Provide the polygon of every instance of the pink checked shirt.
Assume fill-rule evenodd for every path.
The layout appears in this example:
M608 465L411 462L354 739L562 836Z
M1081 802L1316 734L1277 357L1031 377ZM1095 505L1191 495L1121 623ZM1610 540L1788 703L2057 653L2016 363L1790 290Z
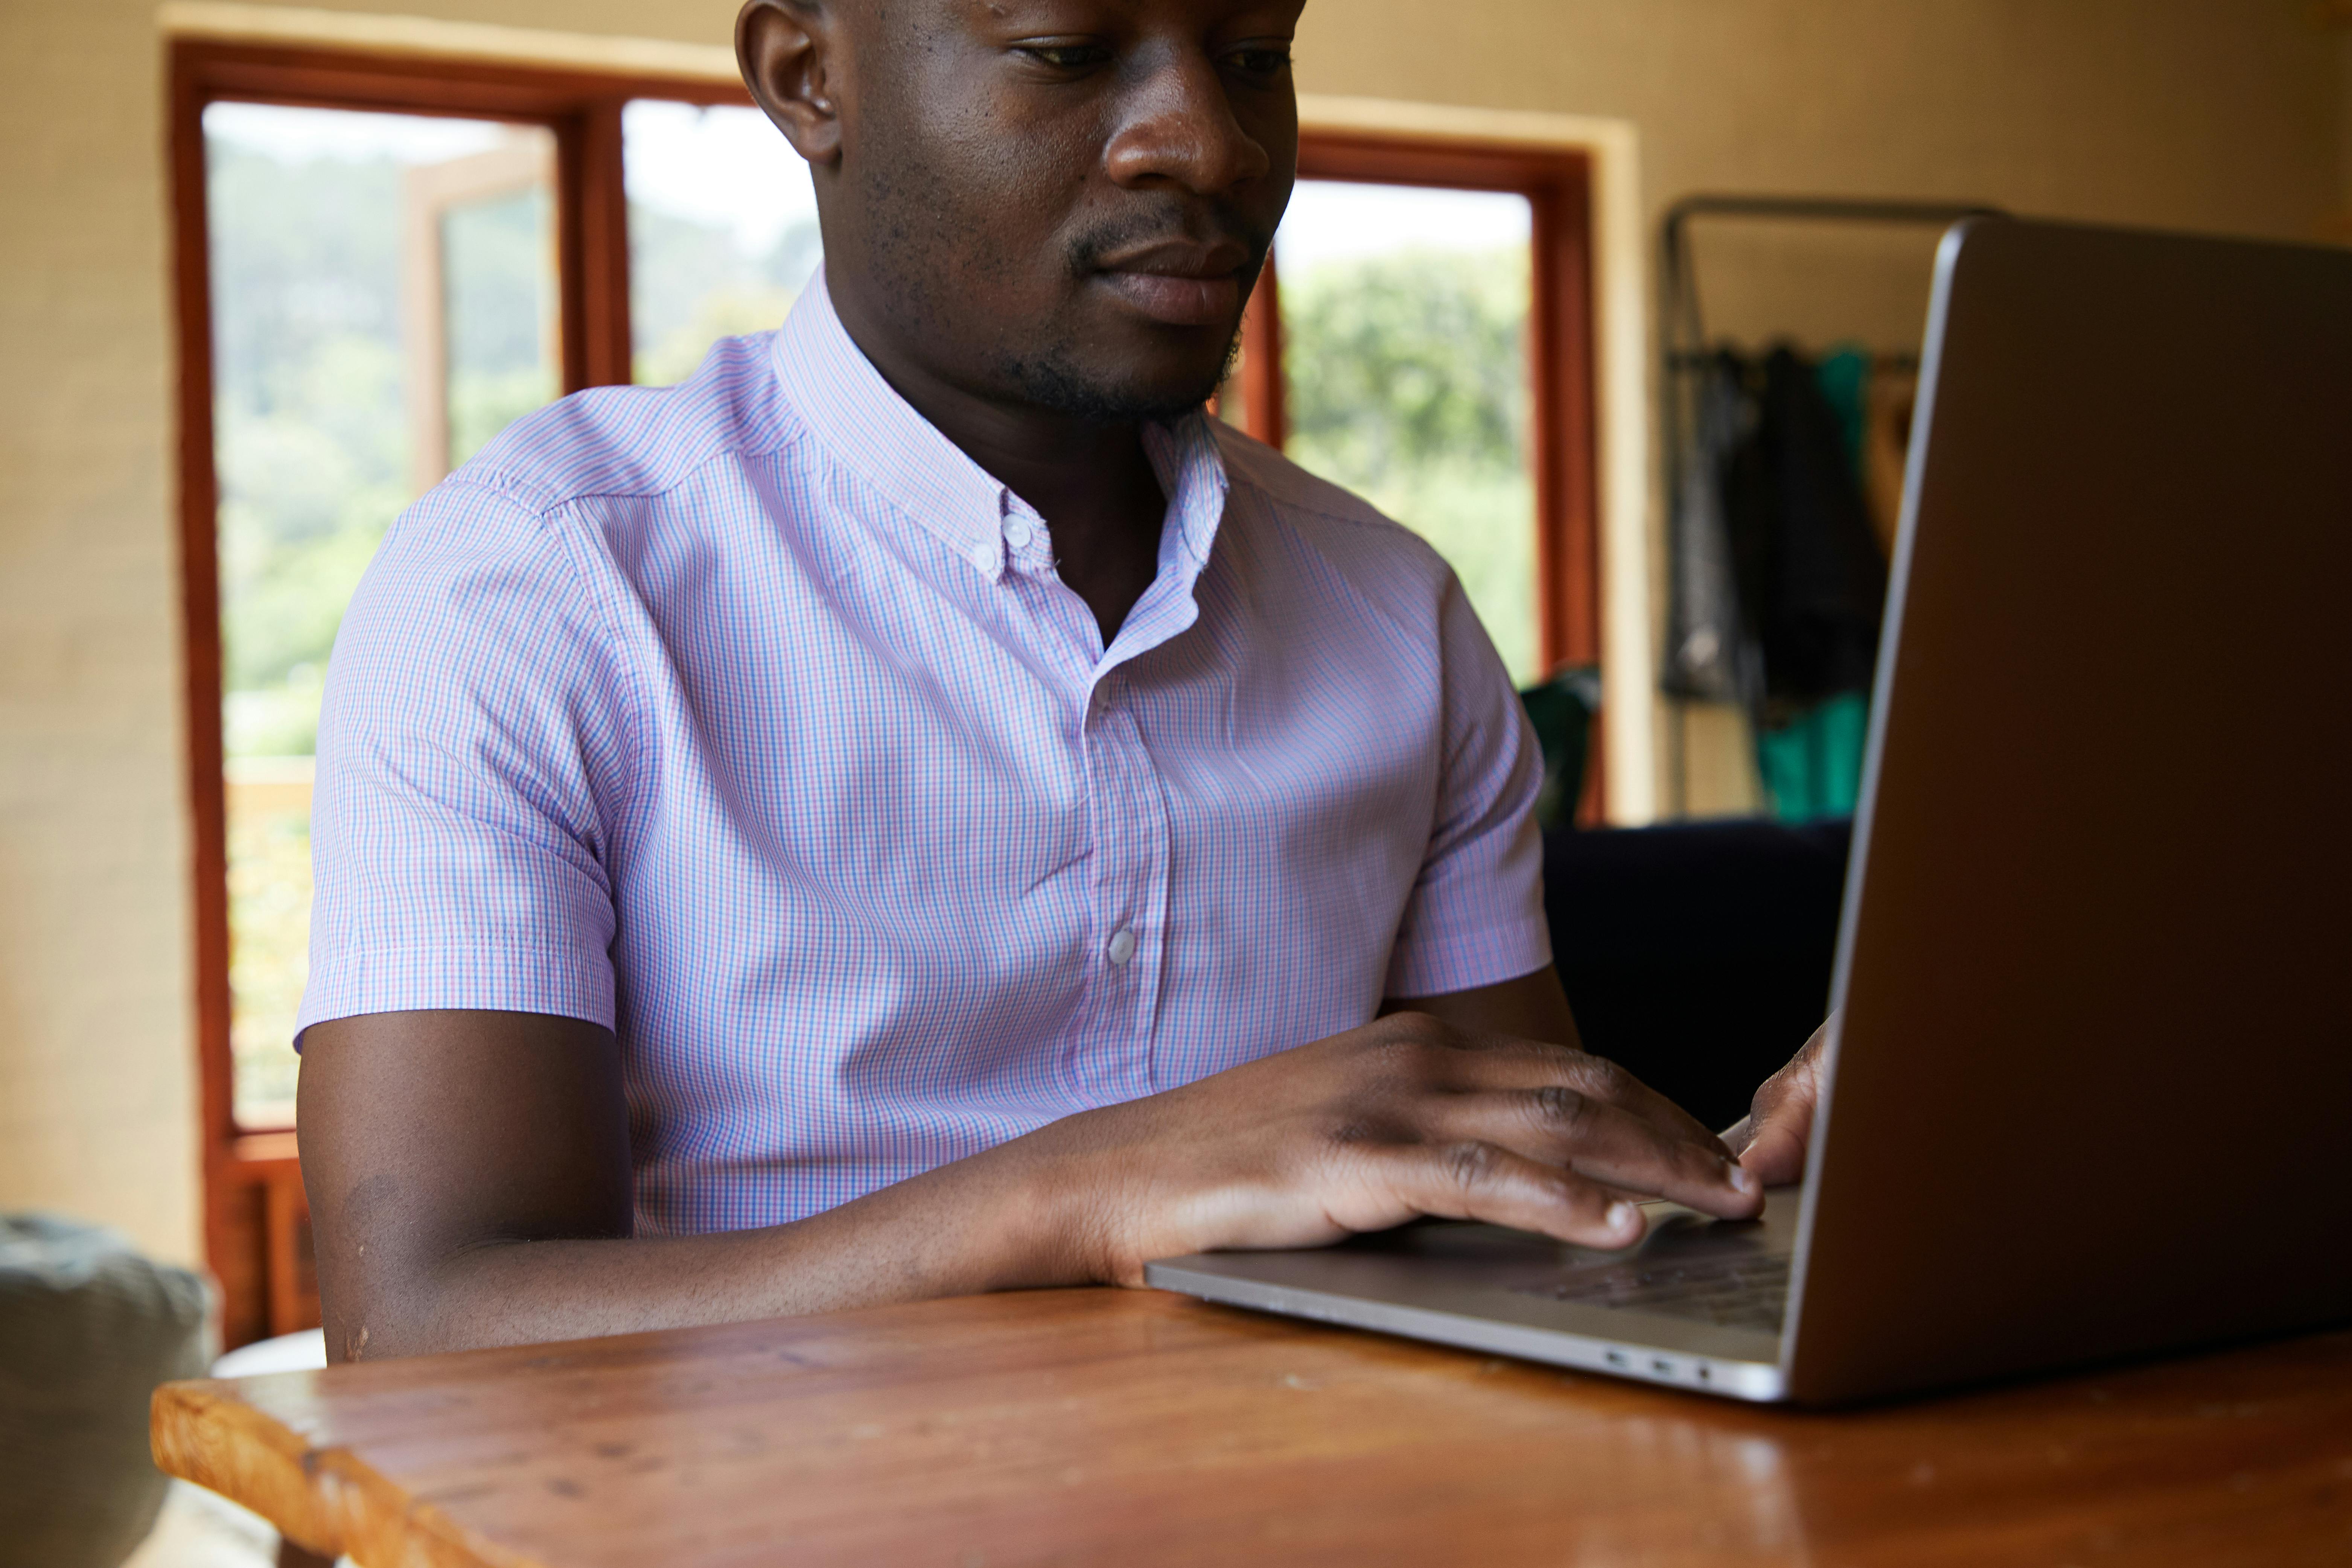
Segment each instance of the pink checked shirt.
M778 332L726 342L678 388L592 390L522 420L396 523L342 621L328 686L313 833L318 892L303 1023L394 1009L484 1008L564 1015L613 1027L622 1044L641 1227L671 1233L751 1226L804 1216L1080 1110L1144 1095L1368 1022L1384 996L1439 994L1517 977L1549 962L1532 806L1540 764L1506 673L1449 570L1420 539L1230 428L1197 414L1146 435L1168 503L1155 579L1107 649L1087 606L1057 579L1046 522L901 401L844 331L819 275Z

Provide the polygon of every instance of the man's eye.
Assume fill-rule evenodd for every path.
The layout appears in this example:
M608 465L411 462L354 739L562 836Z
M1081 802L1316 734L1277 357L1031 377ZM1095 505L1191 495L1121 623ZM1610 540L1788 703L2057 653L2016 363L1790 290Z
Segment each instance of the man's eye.
M1231 58L1240 68L1252 74L1271 76L1288 68L1292 63L1292 56L1288 48L1276 47L1247 47L1235 52Z
M1023 47L1021 52L1053 68L1062 70L1078 70L1100 64L1108 58L1108 50L1097 45L1033 45Z

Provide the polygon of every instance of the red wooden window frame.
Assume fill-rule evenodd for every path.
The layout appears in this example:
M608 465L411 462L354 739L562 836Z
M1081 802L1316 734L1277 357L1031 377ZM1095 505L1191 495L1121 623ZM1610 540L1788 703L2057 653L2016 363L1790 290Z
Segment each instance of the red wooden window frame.
M225 1345L317 1324L318 1304L294 1131L241 1126L235 1116L231 1007L209 255L203 111L214 100L488 119L546 127L555 140L561 379L563 391L629 381L632 357L621 110L633 99L750 106L739 84L304 47L182 39L168 51L169 132L177 339L179 524L193 837L195 982L206 1252L223 1289ZM1301 177L1515 191L1528 197L1534 211L1533 416L1543 654L1552 668L1598 661L1599 630L1591 361L1589 170L1580 153L1309 129L1301 134ZM1271 267L1244 326L1247 416L1254 434L1278 445L1282 434L1278 303ZM1589 789L1580 815L1598 815L1598 787Z

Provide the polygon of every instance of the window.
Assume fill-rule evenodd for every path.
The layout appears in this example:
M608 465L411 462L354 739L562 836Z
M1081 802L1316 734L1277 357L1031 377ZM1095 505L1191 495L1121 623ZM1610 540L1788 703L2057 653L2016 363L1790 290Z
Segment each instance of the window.
M1220 401L1220 413L1314 471L1359 492L1424 536L1449 560L1516 679L1531 686L1564 668L1598 663L1599 632L1585 160L1580 154L1363 135L1303 133L1298 185L1244 329L1244 355ZM1580 817L1599 819L1598 767L1591 765Z
M1538 533L1528 444L1531 216L1527 197L1516 194L1312 180L1300 182L1277 237L1286 453L1306 468L1360 494L1427 538L1453 564L1516 680L1532 686L1550 674L1538 638Z
M317 1322L292 1119L296 1060L287 1047L307 969L311 764L326 655L357 578L396 513L520 415L588 384L683 379L718 337L774 326L821 258L809 173L735 84L184 40L173 47L172 121L180 349L182 501L208 1253L223 1285L228 1344ZM1223 411L1423 531L1454 562L1517 677L1530 680L1596 653L1581 159L1311 132L1303 141L1301 193L1276 248L1286 308L1268 270Z
M213 402L234 1110L241 1128L291 1126L296 1063L287 1048L305 975L310 901L309 808L321 681L340 612L394 516L513 418L558 395L552 207L553 141L542 127L219 100L203 111L213 356Z
M341 611L393 518L513 421L562 391L553 136L543 125L219 100L203 110L210 295L228 925L232 1107L241 1130L291 1127L297 1060L288 1049L306 973L310 899L309 806L322 677ZM809 174L761 113L747 108L637 99L621 110L628 191L633 370L639 383L672 383L690 374L715 338L774 324L815 266L818 246Z
M717 338L773 328L814 270L822 253L810 171L762 113L749 108L638 100L623 111L624 150L629 212L630 292L634 378L639 384L670 384L689 376Z
M224 1334L230 1344L318 1321L292 1124L296 1061L287 1047L307 968L311 766L326 656L352 587L394 515L518 416L583 385L686 374L713 337L756 324L804 279L815 258L806 178L734 86L184 40L173 51L172 124L179 306L183 557L196 859L197 964L208 1255L224 1286ZM732 180L774 193L761 211L715 206L713 190ZM632 312L632 266L645 279L643 312Z

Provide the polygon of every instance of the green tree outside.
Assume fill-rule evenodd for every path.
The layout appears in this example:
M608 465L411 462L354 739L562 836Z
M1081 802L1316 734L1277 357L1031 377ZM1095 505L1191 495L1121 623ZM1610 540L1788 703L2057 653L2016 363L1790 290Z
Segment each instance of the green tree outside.
M1281 281L1291 457L1311 471L1355 491L1428 540L1452 564L1509 670L1524 685L1542 679L1536 594L1534 494L1528 458L1529 258L1523 245L1483 253L1417 248L1323 265Z

